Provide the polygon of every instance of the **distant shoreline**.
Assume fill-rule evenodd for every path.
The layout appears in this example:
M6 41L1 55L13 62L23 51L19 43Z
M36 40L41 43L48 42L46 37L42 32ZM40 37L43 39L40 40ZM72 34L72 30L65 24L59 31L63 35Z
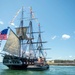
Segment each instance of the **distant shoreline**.
M49 65L53 65L62 66L75 66L75 63L49 63Z
M65 66L75 66L75 60L51 60L46 62L50 65L54 65Z

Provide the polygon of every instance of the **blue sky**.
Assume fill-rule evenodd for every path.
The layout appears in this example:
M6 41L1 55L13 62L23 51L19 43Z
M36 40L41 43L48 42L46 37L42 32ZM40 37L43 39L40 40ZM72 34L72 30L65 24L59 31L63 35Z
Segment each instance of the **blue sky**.
M23 6L25 7L25 12L27 8L28 10L31 5L35 14L35 17L38 18L38 22L40 22L41 27L42 31L46 31L42 34L44 36L42 37L43 39L44 40L48 41L44 46L52 49L48 51L47 52L47 57L53 59L75 59L75 0L1 0L0 3L0 11L1 9L0 14L0 31L5 28L8 27L10 22L13 18L16 12ZM37 30L37 26L38 24L36 23L35 22L36 26L34 26ZM2 47L4 43L3 42L2 40ZM16 18L14 22L17 20ZM13 28L13 26L10 27Z

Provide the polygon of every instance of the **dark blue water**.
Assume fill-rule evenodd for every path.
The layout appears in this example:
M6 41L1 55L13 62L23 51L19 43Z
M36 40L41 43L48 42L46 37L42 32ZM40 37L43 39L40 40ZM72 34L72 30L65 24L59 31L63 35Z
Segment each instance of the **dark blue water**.
M49 70L41 71L32 71L18 70L10 70L5 66L1 63L0 64L0 75L75 75L75 66L50 66Z

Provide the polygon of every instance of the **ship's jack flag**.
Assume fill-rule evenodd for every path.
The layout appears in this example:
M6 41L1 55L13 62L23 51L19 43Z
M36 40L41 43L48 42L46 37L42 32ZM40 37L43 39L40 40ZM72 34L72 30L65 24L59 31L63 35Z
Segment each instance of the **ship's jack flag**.
M7 36L8 28L3 30L0 32L0 40L7 40Z

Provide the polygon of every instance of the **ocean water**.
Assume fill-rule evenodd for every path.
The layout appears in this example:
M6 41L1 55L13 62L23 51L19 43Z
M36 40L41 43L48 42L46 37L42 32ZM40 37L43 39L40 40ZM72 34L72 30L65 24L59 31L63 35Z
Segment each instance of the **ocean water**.
M75 75L75 66L53 66L51 65L49 69L44 71L33 71L19 70L11 70L9 69L1 63L0 64L0 75Z

